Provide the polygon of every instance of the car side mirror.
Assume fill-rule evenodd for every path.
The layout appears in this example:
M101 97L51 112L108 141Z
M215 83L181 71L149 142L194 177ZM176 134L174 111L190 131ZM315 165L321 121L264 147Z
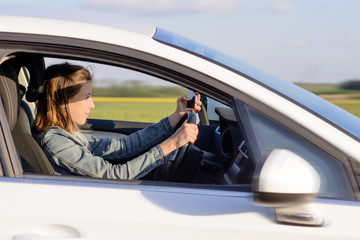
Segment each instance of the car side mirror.
M314 168L305 160L291 151L284 149L275 149L270 152L263 165L256 170L254 177L254 182L253 186L254 198L255 203L262 206L275 207L277 221L283 223L305 225L318 226L323 224L323 218L321 213L317 211L315 207L311 203L318 193L320 188L320 177Z

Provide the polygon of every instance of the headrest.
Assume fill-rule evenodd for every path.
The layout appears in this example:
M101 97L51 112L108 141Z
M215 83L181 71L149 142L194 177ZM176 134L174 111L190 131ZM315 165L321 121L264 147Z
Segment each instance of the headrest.
M29 85L26 92L26 100L30 102L34 102L38 100L40 95L39 89L40 89L43 83L44 71L45 67L44 58L40 56L16 56L16 61L19 65L24 66L27 68L30 75L30 80Z
M18 117L19 106L20 102L19 93L18 77L19 69L13 63L13 59L11 59L6 61L0 65L0 95L2 102L4 106L6 117L8 121L11 130L13 129L17 121Z
M20 70L23 66L27 68L30 75L30 82L28 88L26 92L26 98L29 102L33 102L37 101L40 95L39 90L42 84L44 69L45 68L44 57L39 56L16 55L18 56L13 56L6 59L0 63L0 96L4 106L6 116L11 130L12 130L15 125L17 121L18 117L20 102L22 95L20 97L20 89L18 81L18 77Z

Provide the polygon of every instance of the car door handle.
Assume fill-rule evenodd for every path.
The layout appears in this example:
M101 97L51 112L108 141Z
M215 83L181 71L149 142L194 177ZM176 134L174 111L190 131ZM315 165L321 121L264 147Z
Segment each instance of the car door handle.
M54 239L71 240L77 240L81 239L84 240L87 238L83 238L81 233L77 229L70 226L57 224L50 224L52 225L47 225L40 228L34 233L25 233L19 234L14 236L13 240L50 240Z

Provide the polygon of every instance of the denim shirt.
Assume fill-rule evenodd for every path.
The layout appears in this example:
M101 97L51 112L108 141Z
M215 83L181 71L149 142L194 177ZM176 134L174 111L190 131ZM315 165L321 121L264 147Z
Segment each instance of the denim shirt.
M99 178L120 179L137 179L144 176L152 170L165 162L165 156L159 144L169 137L174 132L167 117L163 118L159 123L151 125L130 135L120 139L104 138L98 138L78 131L73 135L59 127L55 126L48 127L44 132L39 133L34 136L42 148L45 154L50 161L55 172L60 175L79 175ZM131 159L123 164L112 164L111 160L120 160L123 159Z

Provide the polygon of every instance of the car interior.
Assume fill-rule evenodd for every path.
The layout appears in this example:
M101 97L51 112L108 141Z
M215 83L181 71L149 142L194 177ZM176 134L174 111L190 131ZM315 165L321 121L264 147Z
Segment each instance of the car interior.
M187 183L207 185L217 185L250 186L255 165L250 156L241 127L231 105L222 103L212 109L217 117L216 121L208 118L208 109L212 98L201 92L203 105L202 110L198 115L199 136L194 145L183 148L174 161L169 161L140 180L156 183ZM20 175L55 175L51 165L40 147L31 134L31 127L35 112L34 103L41 96L39 92L42 84L42 78L45 67L44 55L21 53L8 55L1 61L0 70L0 92L10 130L21 164L19 168ZM145 127L151 123L101 119L88 119L87 123L79 128L82 132L94 134L99 137L121 137ZM25 82L20 78L24 74ZM122 160L117 164L123 164ZM251 190L249 186L247 190Z

